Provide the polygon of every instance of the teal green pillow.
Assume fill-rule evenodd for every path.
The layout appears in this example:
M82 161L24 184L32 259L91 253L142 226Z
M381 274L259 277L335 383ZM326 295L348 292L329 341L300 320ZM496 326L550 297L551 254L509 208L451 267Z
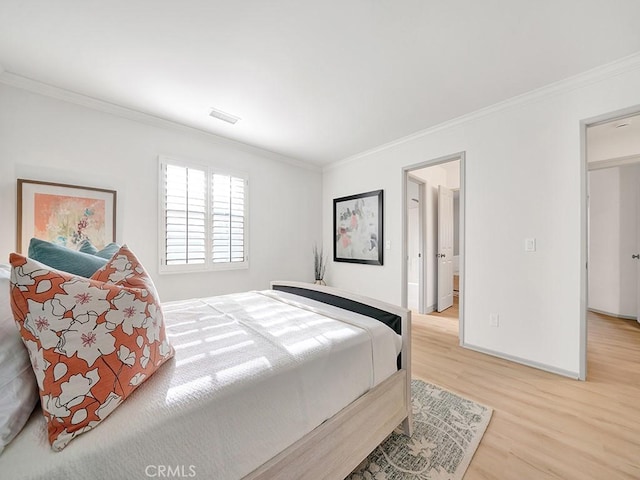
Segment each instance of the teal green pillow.
M66 247L42 240L36 238L32 238L29 245L28 253L28 257L45 264L52 268L88 278L99 269L107 263L107 259L93 255L70 249Z
M99 250L87 239L81 242L79 250L81 252L93 255L110 260L116 252L120 249L120 245L116 243L110 243L106 245L103 249Z
M98 250L90 241L85 239L80 244L78 251L89 254L93 255L97 255Z

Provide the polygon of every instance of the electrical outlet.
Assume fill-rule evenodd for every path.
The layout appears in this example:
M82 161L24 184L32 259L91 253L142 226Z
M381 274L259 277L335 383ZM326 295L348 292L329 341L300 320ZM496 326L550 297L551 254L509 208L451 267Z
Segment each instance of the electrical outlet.
M499 327L499 315L494 313L493 313L489 315L490 326L495 327Z

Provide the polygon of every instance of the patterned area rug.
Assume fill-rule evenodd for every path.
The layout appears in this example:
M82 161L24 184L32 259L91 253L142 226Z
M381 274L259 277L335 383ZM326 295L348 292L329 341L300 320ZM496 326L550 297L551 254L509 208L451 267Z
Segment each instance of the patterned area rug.
M404 436L398 428L378 447L368 457L354 472L348 476L346 480L457 480L462 479L474 453L478 446L492 416L492 409L456 395L431 384L418 380L412 380L412 396L414 432L411 438Z

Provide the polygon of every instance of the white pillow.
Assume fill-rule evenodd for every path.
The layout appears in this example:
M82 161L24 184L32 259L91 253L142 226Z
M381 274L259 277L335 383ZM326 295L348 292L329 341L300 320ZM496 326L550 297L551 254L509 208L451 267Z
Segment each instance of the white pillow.
M36 379L31 366L27 350L22 341L11 310L10 299L10 265L0 264L0 454L13 438L20 432L33 410L39 399Z

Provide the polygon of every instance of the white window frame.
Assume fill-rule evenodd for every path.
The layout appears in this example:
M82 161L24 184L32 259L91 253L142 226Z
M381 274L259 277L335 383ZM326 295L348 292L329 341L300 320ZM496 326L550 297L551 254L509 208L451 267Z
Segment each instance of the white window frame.
M158 241L159 255L159 273L164 274L187 273L245 269L249 269L249 178L246 173L235 171L222 167L189 161L174 157L160 155L158 164L159 212L159 237ZM191 168L205 171L207 180L205 214L205 262L201 264L188 264L166 265L166 251L165 195L164 178L167 165ZM212 194L211 183L213 174L227 175L243 179L245 184L244 193L244 227L243 232L244 254L244 262L223 262L213 263L212 258L212 223L211 208Z

